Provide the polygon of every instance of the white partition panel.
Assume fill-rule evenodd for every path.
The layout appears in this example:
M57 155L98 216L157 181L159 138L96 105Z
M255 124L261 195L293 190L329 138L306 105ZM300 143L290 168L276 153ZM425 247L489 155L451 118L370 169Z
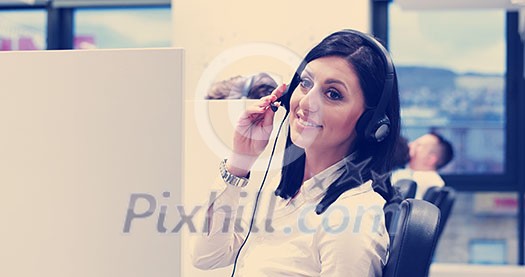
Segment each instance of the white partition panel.
M0 276L32 277L37 276L91 277L96 276L180 276L180 232L176 227L181 221L179 212L183 174L183 99L182 91L183 51L179 49L136 49L124 50L10 52L0 53L0 212Z

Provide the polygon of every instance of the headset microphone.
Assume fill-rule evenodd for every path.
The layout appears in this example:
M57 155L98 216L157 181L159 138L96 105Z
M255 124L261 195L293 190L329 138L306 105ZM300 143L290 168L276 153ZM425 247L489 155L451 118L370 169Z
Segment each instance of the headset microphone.
M291 97L287 94L290 92L290 85L287 84L285 90L279 98L278 98L274 101L270 103L270 108L273 112L277 112L278 108L282 106L282 104L285 99ZM284 108L288 110L288 109L285 104ZM285 100L289 102L289 99L287 99Z
M276 104L280 102L272 102L270 105L270 109L274 112L275 112L277 111L279 106Z
M381 142L390 134L390 121L386 113L387 107L394 89L396 79L394 65L387 50L374 38L366 34L352 30L346 30L346 31L362 38L371 47L375 49L379 52L384 64L386 77L377 106L369 109L364 112L358 120L356 128L360 135L373 142ZM260 185L256 198L252 215L246 236L235 257L231 276L234 277L236 272L237 264L241 251L249 238L254 224L256 211L258 206L259 198L266 180L275 151L278 138L289 111L290 107L290 95L300 82L300 79L297 73L302 71L306 65L306 61L303 61L296 72L290 84L286 86L286 89L280 97L270 104L270 108L273 112L277 111L279 106L282 106L288 111L279 126L273 145L267 167Z

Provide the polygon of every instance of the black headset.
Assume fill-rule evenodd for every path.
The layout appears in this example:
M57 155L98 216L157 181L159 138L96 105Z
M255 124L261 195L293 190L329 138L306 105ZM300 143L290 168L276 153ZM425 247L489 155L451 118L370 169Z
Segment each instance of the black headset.
M386 114L386 109L390 100L394 88L395 74L395 69L389 53L382 44L373 37L367 34L353 30L344 30L347 32L358 36L368 43L368 45L376 50L380 55L385 67L385 80L382 92L377 107L369 108L360 116L356 125L356 129L359 135L372 142L381 142L390 134L390 120Z
M395 74L394 66L389 53L376 39L369 35L353 30L346 30L346 32L356 35L368 42L369 46L381 53L381 57L385 66L385 81L380 99L376 107L367 109L358 120L356 127L357 132L366 139L373 142L381 142L390 134L390 120L386 114L386 110L394 88ZM271 163L280 132L289 112L289 97L293 92L291 88L297 86L299 80L294 76L291 83L281 97L276 101L283 101L284 98L287 98L283 105L287 112L278 129L264 176L258 191L251 220L246 237L239 249L233 263L233 267L231 277L235 275L237 263L240 253L249 237L251 233L258 204L260 194L264 185ZM253 75L245 84L243 88L243 95L247 97L247 93L253 82ZM277 106L271 105L271 109L275 112L277 111ZM305 66L307 64L301 63L300 68Z
M375 107L367 108L363 113L358 120L355 128L359 136L373 143L379 143L389 136L391 123L390 120L386 114L386 110L394 89L395 78L395 69L389 53L382 44L370 35L354 30L347 29L342 32L344 32L355 35L363 39L368 46L374 49L376 53L378 53L382 60L385 68L385 80L378 104ZM301 71L306 66L306 62L303 61L283 96L278 101L284 102L284 106L289 112L289 99L291 94L300 81L297 72ZM272 110L276 111L277 107L272 106Z

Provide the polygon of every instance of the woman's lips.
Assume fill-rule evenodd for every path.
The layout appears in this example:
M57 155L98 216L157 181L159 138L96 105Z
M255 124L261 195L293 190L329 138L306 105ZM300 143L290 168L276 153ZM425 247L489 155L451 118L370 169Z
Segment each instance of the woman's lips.
M308 128L320 128L323 126L314 122L303 119L300 115L297 115L297 123L303 127Z

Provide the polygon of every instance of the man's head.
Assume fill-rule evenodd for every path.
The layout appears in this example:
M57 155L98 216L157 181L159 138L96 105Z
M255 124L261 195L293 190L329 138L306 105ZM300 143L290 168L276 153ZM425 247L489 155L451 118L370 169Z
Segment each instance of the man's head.
M409 167L415 170L436 170L440 169L446 165L452 160L454 155L452 146L450 142L440 135L434 132L431 132L416 139L409 144L410 152L410 160Z

